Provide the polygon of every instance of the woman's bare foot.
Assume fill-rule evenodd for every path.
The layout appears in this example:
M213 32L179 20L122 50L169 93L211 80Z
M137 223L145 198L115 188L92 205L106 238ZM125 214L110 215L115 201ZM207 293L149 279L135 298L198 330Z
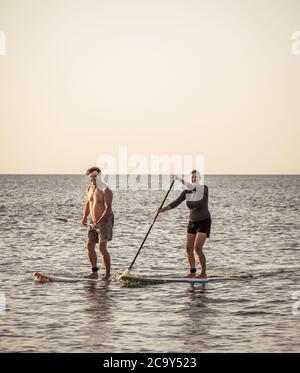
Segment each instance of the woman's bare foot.
M104 277L100 279L103 281L108 282L110 280L110 276L104 276Z
M89 275L85 276L85 278L90 279L98 279L98 273L97 272L93 272Z
M201 279L207 279L207 275L205 272L204 274L202 273L197 276L196 277L196 278Z
M183 277L186 278L195 278L196 277L195 273L191 273L185 276Z

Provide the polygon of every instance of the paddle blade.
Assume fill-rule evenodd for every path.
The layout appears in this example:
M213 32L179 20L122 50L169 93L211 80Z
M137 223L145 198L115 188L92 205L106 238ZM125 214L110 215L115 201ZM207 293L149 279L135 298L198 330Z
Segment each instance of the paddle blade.
M116 276L116 280L118 281L122 280L122 277L128 277L130 275L130 271L128 267L127 269L126 269Z

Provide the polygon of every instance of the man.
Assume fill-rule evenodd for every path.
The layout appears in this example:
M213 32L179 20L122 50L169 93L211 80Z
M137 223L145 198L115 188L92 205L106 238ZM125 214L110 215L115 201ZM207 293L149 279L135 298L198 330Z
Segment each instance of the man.
M99 243L99 247L105 269L105 274L102 280L108 281L110 277L110 255L107 249L107 242L112 239L112 233L114 222L114 215L112 211L112 204L113 194L111 190L101 179L101 170L97 167L93 167L86 170L86 175L89 176L90 184L87 189L87 198L83 213L84 213L81 224L87 225L87 219L90 214L91 217L90 226L88 231L87 244L88 255L92 270L91 274L86 277L92 279L97 279L98 277L97 257L95 249L97 243Z

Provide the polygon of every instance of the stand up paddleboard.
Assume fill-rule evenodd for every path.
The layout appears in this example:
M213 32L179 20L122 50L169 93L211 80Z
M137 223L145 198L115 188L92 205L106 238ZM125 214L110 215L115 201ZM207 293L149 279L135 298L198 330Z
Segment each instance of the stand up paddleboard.
M193 284L206 284L210 281L209 279L191 278L155 278L139 277L127 276L123 276L120 280L129 285L152 285L157 284L172 283Z
M73 282L92 281L97 281L97 279L92 279L81 277L66 277L47 275L43 274L39 272L35 272L33 278L34 276L34 281L38 283L60 282L68 282L75 283Z

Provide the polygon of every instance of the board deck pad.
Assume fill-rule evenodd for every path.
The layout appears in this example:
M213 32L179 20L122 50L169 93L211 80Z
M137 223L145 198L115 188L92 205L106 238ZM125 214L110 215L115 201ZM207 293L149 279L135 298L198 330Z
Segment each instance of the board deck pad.
M168 283L194 284L204 284L209 283L210 279L189 278L185 278L151 277L124 276L123 276L122 275L121 281L129 285L148 285ZM52 275L39 272L35 272L33 276L34 282L38 283L61 282L68 282L70 283L86 281L97 281L97 279L91 279L83 277L69 277Z
M191 278L164 278L156 277L158 278L148 277L140 277L128 276L124 276L120 279L124 282L128 284L154 284L173 283L194 284L205 284L209 282L209 279Z

